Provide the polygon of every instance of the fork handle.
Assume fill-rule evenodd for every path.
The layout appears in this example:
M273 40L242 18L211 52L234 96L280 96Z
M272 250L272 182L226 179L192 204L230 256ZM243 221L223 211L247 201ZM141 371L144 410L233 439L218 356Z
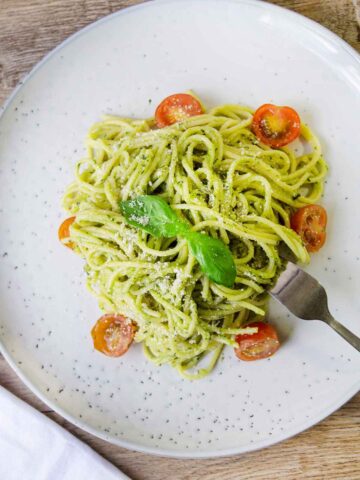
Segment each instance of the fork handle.
M353 333L340 323L329 313L324 320L331 327L349 343L356 349L360 352L360 338Z

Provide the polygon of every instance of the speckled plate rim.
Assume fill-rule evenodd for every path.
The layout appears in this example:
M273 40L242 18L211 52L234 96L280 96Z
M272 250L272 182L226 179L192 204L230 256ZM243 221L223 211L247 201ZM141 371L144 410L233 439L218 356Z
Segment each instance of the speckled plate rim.
M39 391L36 386L23 372L4 345L0 336L0 351L7 362L26 386L41 400L58 414L74 425L91 434L106 441L127 449L158 456L189 459L209 458L230 456L258 450L268 447L290 438L314 426L336 411L360 391L360 379L347 391L340 394L336 400L318 415L311 417L305 422L281 434L272 437L271 442L268 438L242 447L202 452L174 451L166 449L141 446L135 443L113 438L79 420ZM248 5L266 11L280 12L284 17L297 22L308 30L319 35L340 50L351 57L352 62L356 62L360 72L360 55L348 44L334 33L316 22L297 13L275 5L256 0L221 0L242 5ZM24 76L4 103L0 108L0 119L13 102L25 83L57 53L74 40L101 24L111 21L116 16L125 15L139 9L151 8L153 4L157 4L177 2L179 0L151 0L118 11L104 17L92 23L71 35L51 51ZM182 0L191 3L192 0ZM207 0L196 0L205 2Z

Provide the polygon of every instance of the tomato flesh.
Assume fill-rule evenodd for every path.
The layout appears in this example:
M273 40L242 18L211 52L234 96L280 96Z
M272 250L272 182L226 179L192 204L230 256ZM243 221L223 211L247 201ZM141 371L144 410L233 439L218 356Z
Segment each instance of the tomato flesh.
M108 356L115 357L119 357L127 352L133 340L136 330L135 324L125 316L118 314L107 314L100 317L92 329L91 332L95 349Z
M324 244L326 240L326 236L327 214L325 209L319 205L310 205L299 208L291 217L290 222L291 227L301 238L305 246L309 252L317 252Z
M203 113L202 107L199 101L191 95L187 94L174 94L164 99L158 106L155 113L155 118L157 126L160 128L179 122L189 117L199 115Z
M295 140L300 134L301 119L295 110L290 107L284 106L283 107L270 104L264 104L255 111L252 122L252 129L258 139L263 143L269 146L276 148L284 146Z
M75 215L64 220L60 226L58 230L58 237L61 242L66 246L69 248L73 249L74 247L74 243L70 241L64 242L65 240L69 238L70 234L70 227L75 220L76 219Z
M257 333L249 334L237 335L235 339L238 345L234 350L237 357L242 360L247 361L251 361L269 357L275 353L280 346L280 343L275 328L269 324L262 322L255 322L249 325L251 327L258 328Z

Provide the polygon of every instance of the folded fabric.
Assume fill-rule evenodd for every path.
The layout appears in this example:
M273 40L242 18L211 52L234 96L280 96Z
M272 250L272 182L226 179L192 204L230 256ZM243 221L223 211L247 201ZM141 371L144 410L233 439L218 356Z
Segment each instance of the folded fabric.
M0 386L0 480L125 480L129 478L85 444L42 414L22 401Z

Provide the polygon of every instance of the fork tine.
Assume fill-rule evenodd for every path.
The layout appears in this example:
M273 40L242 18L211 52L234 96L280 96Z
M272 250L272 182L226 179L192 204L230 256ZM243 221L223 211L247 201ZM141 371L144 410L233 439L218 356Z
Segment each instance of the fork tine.
M322 320L328 314L327 297L324 289L317 280L293 263L289 261L285 269L280 275L274 287L269 291L270 295L287 307L289 311L302 319L311 320Z

